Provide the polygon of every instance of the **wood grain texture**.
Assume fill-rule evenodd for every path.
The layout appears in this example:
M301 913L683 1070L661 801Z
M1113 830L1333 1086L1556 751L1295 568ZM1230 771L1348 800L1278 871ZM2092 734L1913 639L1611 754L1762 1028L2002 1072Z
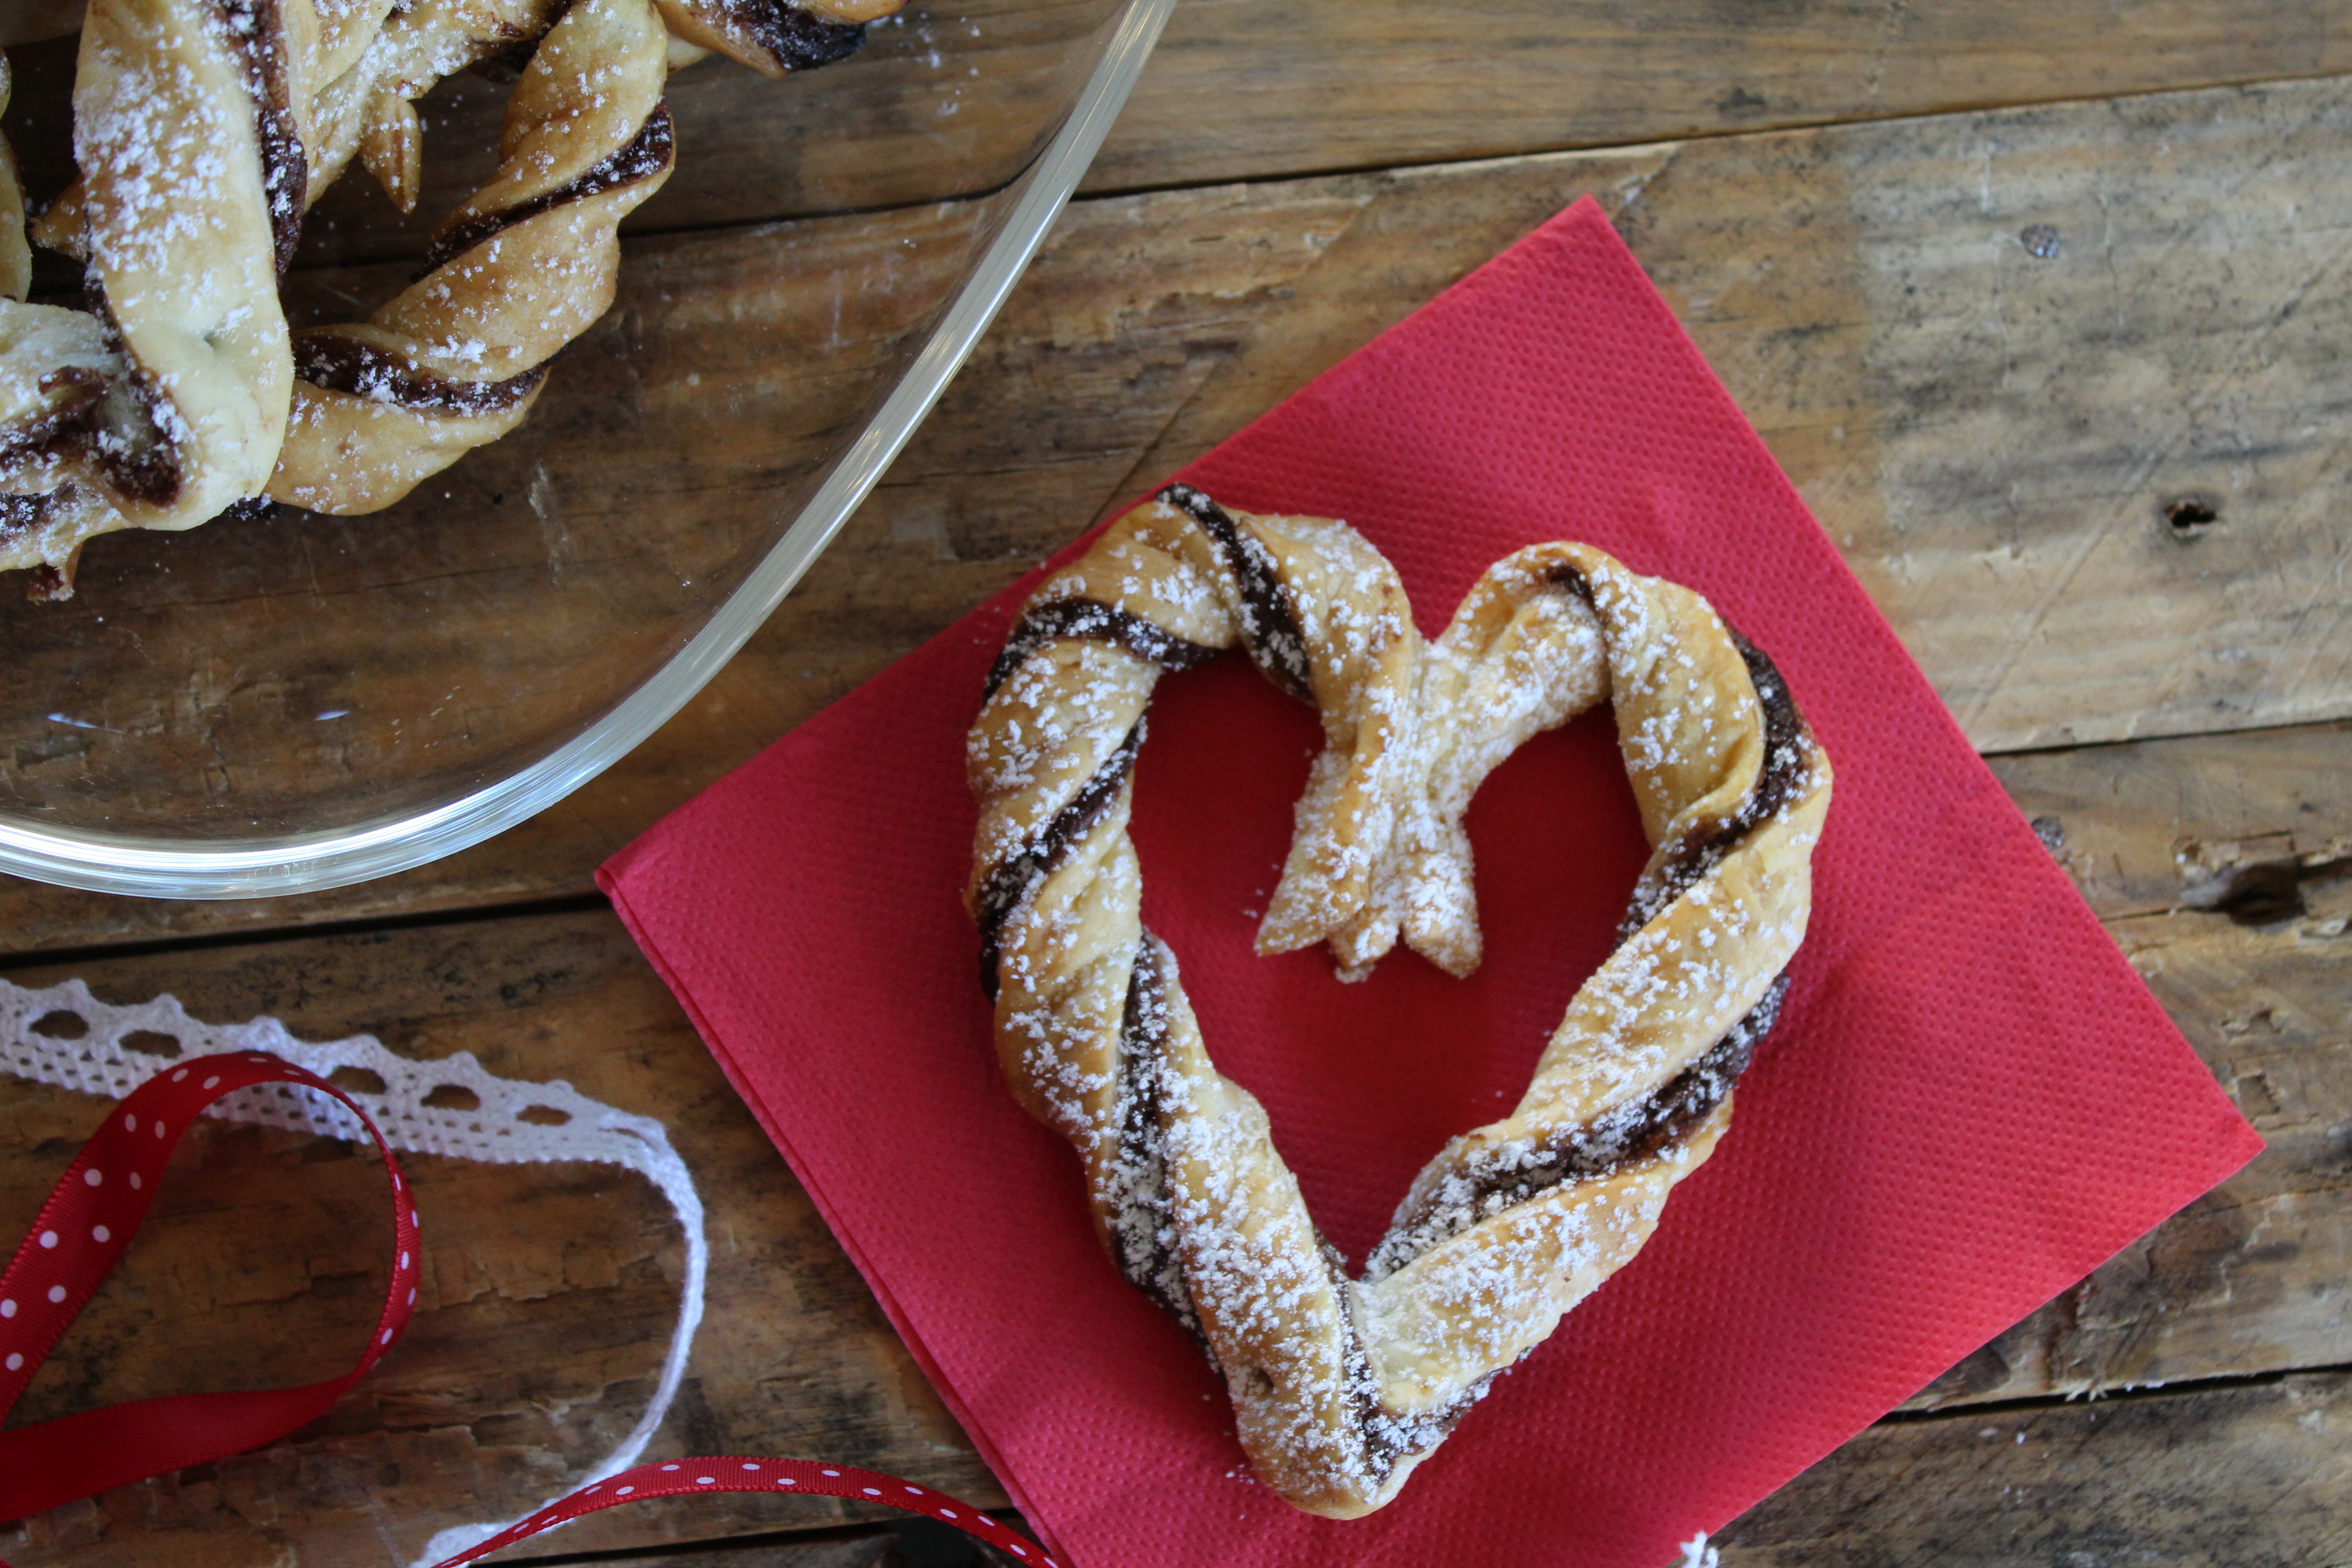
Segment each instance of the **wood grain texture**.
M1934 1562L1987 1568L2161 1564L2168 1568L2333 1568L2352 1557L2352 1378L2334 1372L2229 1388L1878 1425L1720 1532L1723 1568L1882 1568Z
M1073 98L1094 62L1089 45L1117 16L1116 0L961 0L956 5L919 5L870 26L866 46L846 61L777 81L720 58L707 59L673 76L665 93L674 121L678 164L654 213L629 231L657 232L926 204L991 191L1020 174L1056 128L1058 107ZM310 268L421 257L436 226L492 174L508 86L468 70L450 78L419 105L426 134L421 194L413 211L402 215L365 171L356 166L319 199L306 221L297 266ZM28 196L45 203L73 178L69 103L77 40L69 37L8 51L19 87L1 123L20 155ZM51 287L72 287L70 269L52 269Z
M1915 1409L2022 1397L2084 1394L2223 1374L2352 1363L2352 1325L2344 1282L2352 1276L2352 1193L2346 1182L2352 1104L2352 866L2342 855L2352 837L2352 726L2324 727L2126 744L1995 759L1993 766L2177 1024L2271 1147L2251 1165L1937 1380L1910 1403ZM2252 879L2266 900L2226 903L2228 889Z
M353 894L250 906L132 904L10 883L0 899L12 945L24 949L582 893L592 866L675 804L939 629L1110 508L1232 431L1580 194L1599 195L1929 675L1988 750L2331 719L2352 710L2344 473L2333 457L2351 395L2352 279L2328 258L2352 227L2352 180L2331 148L2352 130L2352 87L2335 81L1699 141L1630 151L1096 200L1076 204L945 401L805 584L714 685L646 746L578 796L497 843ZM791 380L761 370L760 343L825 344L836 296L779 289L779 265L805 273L920 232L945 266L955 226L919 214L634 241L620 308L568 363L526 430L454 469L446 490L362 531L315 521L267 526L363 556L408 527L471 549L544 471L556 494L586 493L588 589L625 609L661 592L667 538L705 562L777 499L777 453L824 428ZM107 737L37 722L0 750L0 777L16 788L79 788ZM384 654L341 653L357 679L465 680L434 618L450 586L416 584L415 635ZM266 542L254 551L287 578L247 616L255 647L303 603L305 562ZM858 291L845 353L873 357L908 329L887 295ZM2163 509L2181 494L2210 494L2221 520L2182 535ZM581 671L517 629L532 678L557 682ZM82 614L104 614L105 563L121 536L93 544ZM173 542L184 585L223 539L207 530ZM57 688L79 646L65 637L26 678ZM513 536L511 572L551 570L536 534ZM2054 256L2035 256L2020 237L2037 222L2056 231ZM529 724L530 700L504 691L499 724ZM310 274L320 298L342 274Z
M2321 0L2249 0L2217 7L2174 0L1913 6L1854 0L1759 6L1676 0L1631 12L1593 0L1183 0L1084 186L1094 192L1249 180L2322 74L2352 68L2352 20ZM1038 140L1059 80L1055 48L1109 14L1104 0L915 0L902 18L873 27L866 48L848 62L779 84L722 61L703 62L672 80L680 164L668 187L627 226L640 234L922 202L983 190L1018 169ZM488 168L505 89L467 74L429 100L425 191L415 214L402 217L362 174L329 195L305 240L306 265L420 255L425 236ZM73 49L70 38L12 51L22 86L5 123L26 153L29 189L43 198L65 184L70 158L61 135Z
M218 521L190 533L137 532L84 556L89 570L64 616L0 617L0 662L46 672L14 686L0 729L0 800L43 823L171 838L335 826L416 812L468 794L575 733L667 663L772 542L777 519L796 513L922 340L988 229L974 203L733 234L638 255L629 294L554 374L566 410L366 518L322 518L298 512ZM298 276L292 314L306 321L394 289L402 268Z
M2352 726L2339 723L2147 743L2125 743L1994 758L1991 767L2035 822L2085 897L2105 919L2172 913L2184 908L2210 910L2256 926L2294 919L2309 886L2343 874L2352 849L2352 804L2343 783L2352 767Z
M1269 177L1709 134L2340 71L2352 66L2352 24L2339 9L2299 0L2216 7L2150 3L1915 6L1853 0L1752 6L1678 0L1631 9L1580 0L1369 0L1337 7L1299 0L1184 0L1086 185L1092 190Z
M1086 188L950 397L805 585L710 688L636 754L550 814L450 861L362 888L269 904L144 904L0 880L0 952L504 909L489 920L102 956L13 977L83 976L117 1001L173 990L214 1019L274 1012L313 1038L367 1028L421 1058L467 1048L509 1077L555 1078L668 1123L712 1207L712 1310L660 1452L740 1449L840 1456L1003 1502L832 1239L588 885L593 865L685 797L883 668L1155 478L1201 452L1580 194L1597 195L2017 801L2271 1151L1719 1534L1727 1568L1916 1563L2337 1568L2350 1562L2352 989L2352 654L2341 431L2352 408L2352 174L2351 12L2307 0L2199 8L2173 0L1952 7L1664 0L1633 19L1584 1L1186 0ZM149 633L205 605L208 546L243 549L257 574L225 622L266 647L272 617L334 616L362 594L408 594L413 634L338 625L303 668L261 668L215 640L163 708L234 806L285 785L205 745L310 720L341 690L462 680L446 615L497 605L499 573L559 576L636 627L680 612L679 578L723 586L731 542L793 491L795 458L857 412L847 386L917 330L906 282L954 265L978 228L968 195L1016 169L1041 130L1055 41L1106 12L1097 0L919 6L848 68L777 85L714 61L675 79L680 174L635 222L620 308L565 363L530 426L378 533L294 519L194 537L116 614ZM414 1161L428 1241L425 1311L384 1371L290 1444L92 1500L0 1533L12 1561L102 1567L404 1561L431 1529L529 1508L610 1447L643 1407L675 1303L680 1252L656 1194L604 1170ZM208 1124L183 1152L151 1231L37 1385L27 1417L133 1394L329 1373L348 1363L381 1285L380 1176L336 1145ZM826 1505L693 1500L608 1516L520 1553L619 1550L633 1568L900 1568L899 1538ZM502 91L469 77L436 96L425 201L404 221L355 179L321 207L293 287L299 310L341 316L396 284L430 217L480 174ZM89 1124L95 1101L0 1079L0 1236L30 1213ZM462 745L596 670L527 618L509 629L513 675L467 695L431 740ZM0 789L68 792L103 777L105 732L68 725L0 734ZM88 622L14 678L87 700ZM11 131L54 110L63 75L16 50ZM366 751L328 738L285 749L292 768L371 777ZM65 177L55 142L28 149L37 193ZM384 569L403 552L457 562L446 581Z
M268 1012L312 1040L366 1031L419 1059L469 1049L495 1074L530 1081L563 1078L590 1097L663 1121L704 1196L712 1250L706 1321L677 1405L647 1456L739 1452L830 1458L899 1474L990 1507L1004 1501L831 1237L658 981L609 914L593 913L168 954L76 968L103 999L125 1002L173 991L200 1017L228 1022ZM417 1315L396 1353L332 1411L286 1444L87 1500L0 1531L0 1556L33 1564L339 1564L413 1558L435 1530L519 1516L572 1485L621 1439L645 1407L677 1308L683 1245L658 1194L635 1177L593 1164L499 1166L415 1155L404 1159L424 1222L424 1276ZM389 1239L382 1173L347 1146L285 1132L203 1124L185 1142L148 1228L28 1393L19 1421L129 1397L316 1379L349 1367L381 1298ZM0 1079L0 1230L20 1233L103 1104L88 1097ZM845 1504L749 1498L656 1503L596 1516L564 1531L565 1552L842 1521Z

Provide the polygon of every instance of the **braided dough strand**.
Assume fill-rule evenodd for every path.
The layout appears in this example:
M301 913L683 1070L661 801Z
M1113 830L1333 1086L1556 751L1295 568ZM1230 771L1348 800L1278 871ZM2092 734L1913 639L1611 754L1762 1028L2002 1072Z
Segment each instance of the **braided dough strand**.
M1020 1101L1077 1151L1098 1232L1126 1274L1198 1337L1226 1378L1242 1441L1263 1479L1303 1510L1348 1518L1384 1504L1487 1385L1642 1246L1674 1184L1704 1161L1728 1121L1732 1085L1775 1016L1810 906L1809 857L1827 807L1831 773L1768 658L1727 630L1701 597L1577 544L1536 545L1490 568L1436 644L1423 645L1388 563L1343 523L1230 513L1181 486L1128 513L1031 599L993 671L968 756L980 817L968 903L979 923L1001 1067ZM1578 992L1512 1114L1454 1140L1416 1178L1360 1280L1319 1237L1256 1100L1213 1066L1170 951L1139 924L1140 870L1127 831L1133 766L1156 677L1235 647L1322 714L1327 742L1297 809L1295 843L1257 941L1262 952L1326 942L1346 977L1360 974L1400 939L1455 973L1475 968L1480 952L1463 813L1478 784L1523 740L1610 699L1652 853L1612 955Z
M25 203L13 152L4 137L0 137L0 299L21 302L30 288L31 255L25 235ZM13 93L13 76L5 56L0 56L0 112L5 110Z
M122 528L188 529L258 496L278 457L293 382L290 336L276 294L311 185L305 141L308 105L322 77L350 47L350 18L323 26L309 0L103 0L84 20L74 92L74 144L82 179L47 216L85 264L89 310L11 302L0 305L0 570L42 566L48 593L62 595L73 558L89 536Z
M719 52L772 78L835 62L858 49L864 38L864 25L896 11L904 0L657 0L667 29L684 47Z
M326 513L370 512L392 504L421 480L521 423L544 383L547 361L604 314L614 295L619 267L618 222L665 184L675 161L668 112L662 100L667 37L648 0L579 0L543 37L508 103L498 173L443 224L428 258L433 268L363 323L309 329L296 335L292 414L268 492L272 499Z
M341 174L354 156L360 159L402 212L413 211L421 186L423 125L414 102L458 70L541 37L561 12L560 0L414 0L394 11L386 0L360 0L341 20L326 82L311 104L306 143L311 150L315 194Z
M112 0L93 9L83 29L74 95L76 160L85 174L78 209L94 310L83 312L12 302L0 307L0 391L10 416L0 480L16 498L10 521L45 526L11 535L0 566L32 564L50 556L58 531L78 540L114 527L187 528L258 493L276 455L292 373L288 335L276 285L301 207L307 177L293 114L320 37L309 0Z
M67 596L80 545L96 534L127 527L186 528L264 497L339 514L381 510L463 455L520 424L542 386L549 361L604 313L615 294L618 223L667 181L674 153L662 84L671 61L701 52L664 27L673 26L772 74L824 64L855 52L866 23L901 0L94 0L86 20L74 98L78 182L31 226L34 239L87 263L89 310L21 303L28 275L23 206L5 144L0 144L0 569L38 568L35 596ZM413 101L452 70L535 43L504 120L499 173L441 226L423 278L362 322L289 333L275 293L308 203L357 157L406 210L420 185L422 127Z

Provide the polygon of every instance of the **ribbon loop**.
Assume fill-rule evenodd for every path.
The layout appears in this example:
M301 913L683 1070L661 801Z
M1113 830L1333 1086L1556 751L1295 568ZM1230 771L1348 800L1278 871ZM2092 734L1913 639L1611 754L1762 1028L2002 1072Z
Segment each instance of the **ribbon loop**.
M0 1279L0 1422L5 1419L46 1359L100 1287L145 1218L172 1152L199 1114L226 1096L274 1084L330 1095L351 1111L382 1157L392 1193L395 1258L375 1328L352 1371L336 1379L283 1389L168 1396L122 1403L0 1433L0 1521L7 1521L152 1477L215 1460L280 1439L325 1412L395 1345L415 1310L420 1263L417 1210L395 1156L365 1111L333 1083L279 1058L258 1051L208 1055L152 1077L115 1105L60 1178ZM944 1494L877 1472L798 1459L725 1456L644 1464L577 1491L437 1565L453 1568L587 1514L648 1499L709 1492L818 1495L890 1507L945 1522L1024 1562L1058 1568L1054 1557L992 1517Z
M106 1278L146 1215L168 1160L184 1132L206 1108L227 1095L266 1084L294 1085L332 1097L356 1115L383 1158L392 1192L395 1262L375 1328L352 1371L338 1379L283 1389L173 1396L125 1403L0 1433L0 1520L12 1520L124 1484L236 1453L282 1437L326 1411L396 1342L414 1309L419 1270L415 1205L396 1162L362 1108L331 1083L274 1056L252 1052L211 1056L156 1075L112 1109L54 1188L0 1280L0 1420L5 1420L47 1357Z

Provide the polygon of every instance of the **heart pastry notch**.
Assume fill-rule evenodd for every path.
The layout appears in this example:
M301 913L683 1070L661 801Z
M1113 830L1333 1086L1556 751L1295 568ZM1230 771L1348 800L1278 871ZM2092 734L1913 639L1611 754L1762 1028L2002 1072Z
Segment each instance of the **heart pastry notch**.
M1811 908L1810 860L1829 804L1832 772L1769 658L1727 626L1700 595L1579 543L1534 544L1489 567L1433 644L1419 637L1402 584L1386 559L1343 521L1233 512L1180 484L1125 514L1028 600L992 669L968 744L968 777L980 811L967 903L981 931L981 970L1003 1074L1025 1110L1068 1140L1082 1163L1096 1230L1127 1277L1195 1336L1227 1382L1240 1439L1262 1481L1304 1511L1349 1519L1382 1507L1486 1389L1647 1241L1673 1186L1706 1159L1729 1121L1733 1085L1775 1019ZM1360 978L1400 941L1455 976L1475 970L1482 949L1464 815L1481 782L1524 742L1607 700L1651 851L1610 956L1577 992L1510 1114L1451 1140L1417 1175L1360 1279L1318 1232L1256 1100L1213 1067L1168 948L1140 923L1141 868L1128 831L1134 769L1157 677L1235 648L1319 714L1326 739L1296 810L1295 837L1255 943L1266 954L1326 943L1343 980Z

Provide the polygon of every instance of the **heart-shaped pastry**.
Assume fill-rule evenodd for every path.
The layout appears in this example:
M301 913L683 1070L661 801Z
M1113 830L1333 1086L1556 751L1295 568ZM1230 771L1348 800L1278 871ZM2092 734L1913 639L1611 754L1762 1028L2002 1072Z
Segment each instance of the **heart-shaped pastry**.
M1396 573L1366 540L1338 521L1232 513L1177 485L1125 515L1031 597L993 669L968 752L980 819L967 903L979 925L1001 1068L1025 1109L1069 1140L1083 1163L1097 1229L1128 1277L1200 1339L1229 1385L1240 1437L1262 1480L1303 1510L1346 1519L1381 1507L1486 1387L1647 1240L1672 1186L1706 1159L1728 1121L1733 1084L1774 1019L1810 910L1810 857L1828 805L1832 772L1769 658L1727 628L1702 597L1577 543L1536 544L1490 567L1435 644L1423 644ZM1576 994L1511 1115L1454 1139L1417 1176L1360 1279L1321 1238L1255 1100L1211 1063L1168 948L1139 923L1140 870L1128 830L1133 769L1155 680L1238 645L1275 683L1318 708L1327 740L1297 808L1294 843L1256 942L1265 954L1328 942L1345 980L1364 974L1400 939L1451 973L1469 973L1481 953L1464 814L1481 781L1524 741L1609 698L1645 832L1654 847L1611 955Z

